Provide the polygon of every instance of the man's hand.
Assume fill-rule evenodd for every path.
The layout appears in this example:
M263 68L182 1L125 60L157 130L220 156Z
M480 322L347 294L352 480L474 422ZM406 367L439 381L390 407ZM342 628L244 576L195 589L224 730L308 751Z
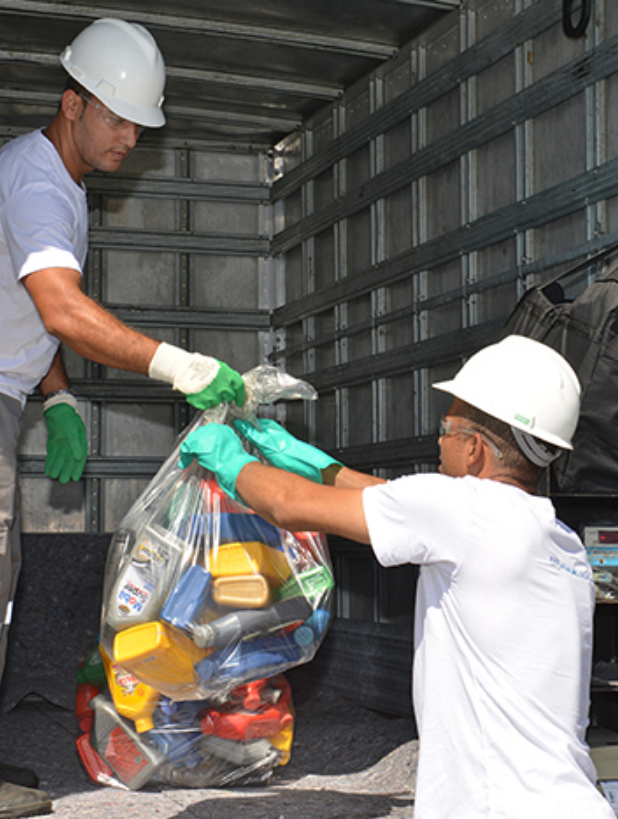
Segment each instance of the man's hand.
M235 500L239 500L235 490L236 480L241 470L246 464L258 460L245 451L240 439L231 427L214 423L210 423L190 433L181 444L179 466L186 469L195 457L200 465L214 473L220 486Z
M275 421L268 419L260 419L261 430L256 429L250 422L238 418L233 424L265 457L273 465L289 472L293 472L316 483L333 485L335 476L342 466L339 462L320 450L295 438Z
M47 447L47 456L45 464L45 474L52 479L57 479L62 483L79 480L82 476L88 453L88 448L86 430L83 422L74 405L75 401L74 397L67 394L67 400L61 400L43 409L48 430Z
M148 373L150 377L171 383L174 388L184 393L189 403L199 409L204 410L224 402L229 403L234 402L241 407L245 397L245 386L241 375L224 363L214 358L195 353L190 353L182 349L163 342L157 349L151 361Z

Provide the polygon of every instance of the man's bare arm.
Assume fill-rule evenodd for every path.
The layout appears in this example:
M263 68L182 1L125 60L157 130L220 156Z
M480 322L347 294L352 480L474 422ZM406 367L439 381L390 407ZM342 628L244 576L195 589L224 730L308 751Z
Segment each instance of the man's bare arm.
M243 467L236 480L236 491L248 506L279 527L292 531L315 530L341 536L363 543L370 542L362 504L362 489L324 486L314 483L294 474L256 462L250 462ZM373 482L382 482L379 478ZM356 474L352 470L344 470Z
M361 473L344 466L337 472L333 486L338 488L359 489L378 484L387 482L383 479L369 474Z
M81 277L78 271L67 268L48 268L28 275L24 280L24 284L34 302L48 332L83 357L106 366L146 374L154 354L160 343L130 328L113 316L84 293L81 288Z

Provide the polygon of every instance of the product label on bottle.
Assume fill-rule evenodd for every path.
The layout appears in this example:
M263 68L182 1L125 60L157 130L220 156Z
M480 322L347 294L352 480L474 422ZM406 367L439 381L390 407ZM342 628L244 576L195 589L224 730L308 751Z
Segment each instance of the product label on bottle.
M115 727L110 734L105 754L105 759L125 783L129 783L145 768L151 763L128 735L119 727Z
M144 537L140 543L120 584L117 593L117 607L119 615L128 617L140 615L143 611L163 575L170 558L169 552L165 545Z
M122 695L129 698L138 689L141 684L140 681L128 672L114 664L113 669L115 681Z

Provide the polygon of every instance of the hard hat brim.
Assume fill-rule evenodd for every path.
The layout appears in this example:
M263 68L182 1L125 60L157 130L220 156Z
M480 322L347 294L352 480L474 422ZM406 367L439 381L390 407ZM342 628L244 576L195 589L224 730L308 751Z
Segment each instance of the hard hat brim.
M460 389L460 385L454 380L432 383L432 388L449 394L467 403L490 416L502 421L510 426L514 426L522 431L532 435L547 443L557 446L562 449L571 451L573 448L572 444L566 438L559 436L540 430L532 431L526 425L517 423L517 421L512 419L508 421L501 417L486 406L481 406L479 402Z

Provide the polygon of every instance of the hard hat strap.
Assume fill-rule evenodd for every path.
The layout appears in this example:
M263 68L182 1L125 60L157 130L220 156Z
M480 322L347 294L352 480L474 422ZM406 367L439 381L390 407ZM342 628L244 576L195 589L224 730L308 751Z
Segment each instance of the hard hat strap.
M546 444L529 434L511 426L511 430L518 445L528 460L538 467L546 467L560 455L560 451Z

